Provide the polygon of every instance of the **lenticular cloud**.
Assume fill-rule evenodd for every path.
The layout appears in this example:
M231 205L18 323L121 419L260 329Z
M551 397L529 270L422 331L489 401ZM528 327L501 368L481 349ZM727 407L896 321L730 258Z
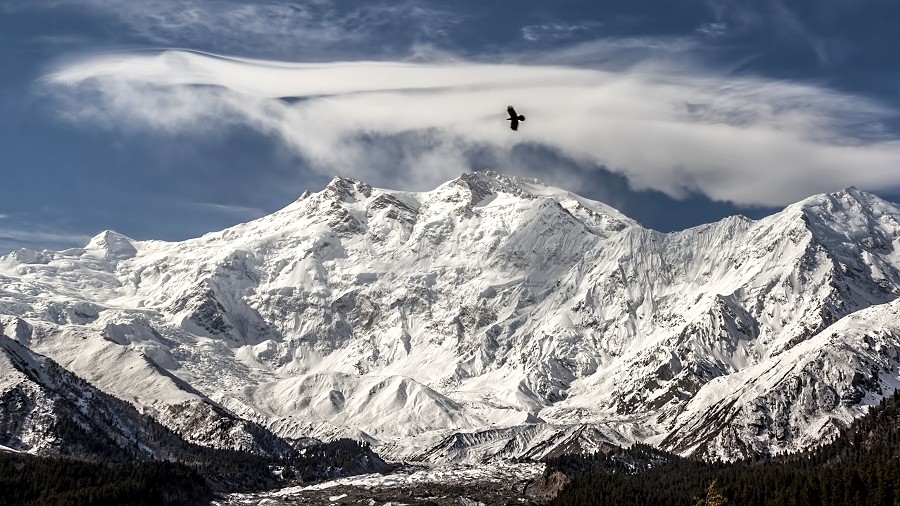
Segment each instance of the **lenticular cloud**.
M248 126L278 139L322 173L351 175L398 186L423 186L442 181L466 169L471 152L488 150L501 160L518 144L542 145L585 166L584 177L590 177L590 168L601 166L624 175L636 189L654 188L676 197L692 192L745 205L781 205L810 194L852 185L875 190L895 185L895 172L900 166L900 141L885 136L878 124L897 113L871 101L814 86L749 77L737 77L646 63L615 71L558 66L513 64L369 62L291 63L238 59L184 51L168 51L156 54L118 54L93 57L66 64L43 80L47 90L59 101L61 114L74 121L91 121L113 128L148 129L164 133L201 135L234 125ZM519 132L510 132L504 119L506 105L513 104L530 119ZM547 179L552 180L552 167L541 167Z

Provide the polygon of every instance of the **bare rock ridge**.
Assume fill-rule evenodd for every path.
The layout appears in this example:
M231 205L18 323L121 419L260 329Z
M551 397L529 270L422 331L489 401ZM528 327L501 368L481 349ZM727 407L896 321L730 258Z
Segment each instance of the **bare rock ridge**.
M0 320L5 341L51 361L197 444L248 449L263 444L249 428L259 425L282 438L349 436L368 441L387 458L466 462L594 450L641 440L684 455L725 458L789 451L820 443L900 385L900 208L855 188L808 198L760 221L736 217L670 234L649 230L607 205L531 180L485 171L463 175L426 193L380 189L350 178L334 178L322 192L309 193L272 215L183 242L137 241L106 230L84 248L56 252L19 250L0 258ZM22 383L3 379L0 396L8 395ZM42 447L20 439L3 445L25 449ZM22 373L7 359L3 378Z

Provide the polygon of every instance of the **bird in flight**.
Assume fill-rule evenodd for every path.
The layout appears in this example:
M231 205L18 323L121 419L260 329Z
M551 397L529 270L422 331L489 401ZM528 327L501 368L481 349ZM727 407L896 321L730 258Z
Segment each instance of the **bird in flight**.
M517 131L518 127L520 121L525 121L525 115L518 115L512 105L507 107L507 111L510 117L506 119L510 122L510 128L515 131Z

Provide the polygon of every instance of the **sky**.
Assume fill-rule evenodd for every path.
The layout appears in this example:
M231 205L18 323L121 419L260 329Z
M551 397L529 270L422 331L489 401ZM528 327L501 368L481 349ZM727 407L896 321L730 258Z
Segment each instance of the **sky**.
M487 169L540 180L612 205L650 229L674 231L740 214L757 219L811 195L852 186L900 202L900 30L900 3L896 0L802 0L470 1L375 1L237 2L221 0L0 0L0 254L19 248L58 249L81 246L102 230L112 229L135 239L183 240L268 214L289 204L305 191L319 191L336 175L355 177L378 187L425 192L468 171ZM527 117L517 133L510 130L505 119L508 103Z

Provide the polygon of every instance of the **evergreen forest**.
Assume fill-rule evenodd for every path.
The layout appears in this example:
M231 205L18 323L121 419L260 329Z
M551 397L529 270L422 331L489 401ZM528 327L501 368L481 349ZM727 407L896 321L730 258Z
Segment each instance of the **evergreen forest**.
M234 451L204 449L187 461L167 461L133 462L86 460L40 457L20 453L0 452L0 504L7 505L178 505L207 504L216 496L227 493L265 490L378 469L385 464L366 445L346 438L334 442L313 445L284 457L276 458Z
M549 460L544 476L562 472L570 481L551 502L555 506L617 505L790 506L811 505L834 506L900 506L900 389L857 420L834 441L805 452L770 458L760 458L730 463L712 463L683 458L640 444L605 454L563 456Z

